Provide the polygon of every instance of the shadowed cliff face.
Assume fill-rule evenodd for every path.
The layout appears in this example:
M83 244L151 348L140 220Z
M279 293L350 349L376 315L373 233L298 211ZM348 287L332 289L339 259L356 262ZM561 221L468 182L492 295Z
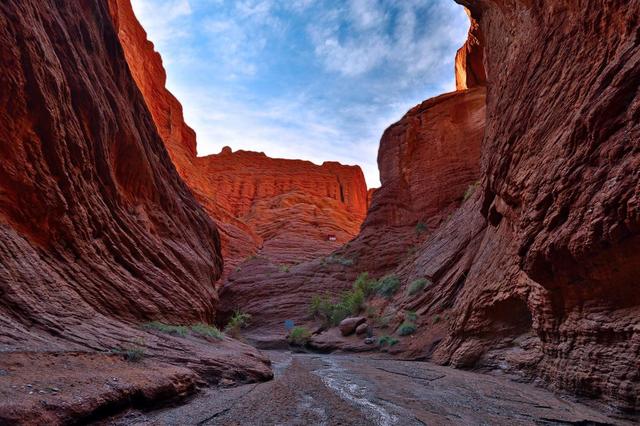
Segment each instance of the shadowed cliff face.
M227 147L219 154L196 158L196 134L185 124L181 105L165 87L166 77L161 58L134 15L129 0L109 0L110 10L130 68L174 163L182 177L220 229L225 266L225 276L247 258L257 253L276 263L295 263L329 253L356 235L365 216L367 205L367 189L363 174L358 166L349 166L328 162L318 166L306 161L273 159L259 153L242 151L233 152ZM292 219L287 224L282 219L288 217Z
M149 318L204 320L213 317L216 296L212 288L222 269L219 238L214 225L199 207L175 171L130 74L104 5L91 1L76 9L39 2L8 3L1 5L2 74L0 78L1 149L0 194L2 308L10 321L22 322L25 309L34 322L73 306L88 317L99 313L129 320Z
M62 359L88 367L73 373L82 376L75 384L85 399L71 402L51 417L34 415L33 423L62 422L69 413L84 416L105 406L129 403L133 393L163 396L179 394L184 386L193 388L198 380L253 380L271 377L267 363L255 350L225 337L216 347L194 337L180 339L143 330L139 324L153 320L187 324L214 320L217 297L214 285L222 272L220 241L217 229L177 174L128 67L105 1L62 2L51 0L4 1L0 5L0 246L0 352L12 352L11 380L37 364L38 380L46 380ZM13 424L22 407L30 413L57 411L60 401L24 408L33 402L26 394L19 400L0 398L0 422ZM129 366L110 350L124 350L134 344L151 359L142 367ZM128 390L117 392L108 386L91 387L102 366L107 366ZM156 366L157 359L188 365L194 371ZM136 369L137 379L120 376ZM12 392L4 381L0 393ZM25 358L20 352L35 352Z
M265 334L274 340L284 332L277 322L289 317L312 322L302 306L311 295L348 289L359 271L380 276L389 272L399 277L403 285L392 299L370 301L378 315L391 317L390 327L376 333L393 333L407 310L416 311L418 331L412 338L404 338L392 351L406 356L424 357L457 367L478 367L542 379L551 387L602 399L622 409L637 409L640 381L638 363L640 304L637 273L640 269L640 90L640 4L623 1L462 1L472 17L470 40L457 55L457 86L477 88L429 100L386 131L378 154L383 186L374 193L361 234L335 254L355 260L353 265L328 264L320 261L300 265L287 274L276 275L267 269L253 275L233 276L221 295L225 303L268 313L265 328L253 331L256 339ZM450 129L446 123L460 111L472 111L466 117L484 117L484 106L460 109L471 96L478 96L486 84L486 123L475 175L472 169L458 182L446 180L446 170L460 168L460 156L440 156L438 146L471 152L471 136L483 131L455 120L455 131L435 133L422 130L431 127ZM355 338L333 340L321 333L314 340L318 348L358 348L362 341ZM479 178L477 187L459 209L450 189L473 183ZM408 284L421 277L433 282L420 293L408 296ZM422 220L429 231L418 236L408 225ZM461 156L473 165L474 156Z

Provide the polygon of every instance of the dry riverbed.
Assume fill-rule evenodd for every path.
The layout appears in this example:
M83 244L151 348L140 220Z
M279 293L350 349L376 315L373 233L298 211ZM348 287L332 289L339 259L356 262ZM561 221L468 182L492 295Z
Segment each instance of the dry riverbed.
M273 362L275 377L272 381L224 389L208 389L181 406L150 412L132 411L103 423L111 425L407 425L501 425L632 424L624 420L608 416L584 405L561 398L546 390L498 377L451 369L427 363L375 358L371 356L296 354L272 351L268 353Z

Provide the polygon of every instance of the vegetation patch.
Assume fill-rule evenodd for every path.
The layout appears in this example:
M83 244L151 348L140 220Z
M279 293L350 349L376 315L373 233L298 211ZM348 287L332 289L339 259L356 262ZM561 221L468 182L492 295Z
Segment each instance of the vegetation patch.
M202 323L198 323L190 326L192 333L200 335L206 337L214 338L219 340L223 339L223 334L217 327L210 325Z
M241 329L245 328L249 325L252 318L250 314L244 313L239 310L236 310L230 319L225 328L225 332L226 332L234 336L238 336Z
M181 325L175 325L167 324L157 321L152 321L154 322L145 323L142 328L149 330L153 330L172 335L181 337L185 337L188 332L188 327Z
M331 255L323 259L323 263L330 264L339 264L343 266L353 266L355 260L337 255Z
M388 275L383 278L377 283L376 288L376 292L380 295L386 298L390 298L395 295L398 290L400 286L400 279L396 276L392 275Z
M413 280L409 286L407 291L408 295L412 296L417 294L421 292L429 285L431 285L430 281L424 278Z
M398 342L399 344L399 340L393 337L386 335L385 336L381 336L378 340L378 346L382 348L395 346Z
M426 224L422 222L418 222L415 227L415 231L417 235L421 235L422 234L428 230L428 228Z
M309 341L311 337L311 332L304 327L298 326L291 330L287 339L290 344L296 346L305 346Z
M463 196L463 201L467 201L474 193L475 191L479 186L480 182L476 181L468 186Z
M417 331L417 327L414 323L408 322L403 322L405 323L401 324L397 331L398 335L403 336L405 336L413 334Z
M354 289L361 290L366 297L368 297L375 293L376 288L377 280L370 278L368 272L364 272L359 275L354 283Z
M143 339L138 339L135 344L121 348L111 350L111 352L122 356L125 361L136 363L137 362L141 362L144 358L146 354L145 348L145 344Z
M311 299L309 308L311 316L321 319L325 326L336 326L344 319L350 316L359 314L365 307L365 301L368 296L375 293L376 285L376 280L370 278L366 272L359 275L355 281L351 290L343 292L338 298L337 301L328 295L314 295Z
M280 272L286 273L290 272L290 268L289 266L285 264L281 264L278 269L279 269Z

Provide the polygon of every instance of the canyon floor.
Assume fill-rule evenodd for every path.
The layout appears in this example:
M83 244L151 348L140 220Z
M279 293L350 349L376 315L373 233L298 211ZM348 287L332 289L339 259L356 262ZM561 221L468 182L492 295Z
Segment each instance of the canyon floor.
M281 351L266 351L273 363L275 378L268 382L223 389L210 389L194 397L181 406L149 412L132 411L100 423L104 425L395 425L599 425L603 424L624 425L633 422L608 416L580 403L563 398L529 384L519 383L505 378L451 369L424 362L401 361L386 358L380 355L330 355L293 353Z

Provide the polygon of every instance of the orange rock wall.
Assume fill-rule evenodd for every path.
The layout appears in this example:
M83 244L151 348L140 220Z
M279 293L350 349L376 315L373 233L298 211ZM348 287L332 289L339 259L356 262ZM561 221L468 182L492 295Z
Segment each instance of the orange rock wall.
M0 7L2 56L0 123L2 136L0 184L0 221L2 225L2 264L3 306L26 305L34 309L42 302L45 313L60 303L67 308L76 304L86 312L99 312L123 318L181 317L202 320L213 317L216 298L212 288L222 269L218 234L214 225L195 201L175 170L133 80L104 7L99 3L88 4L71 13L72 6L57 6L27 2L20 7L5 3ZM167 287L175 297L167 298Z
M165 87L166 77L161 58L134 15L129 0L109 0L110 9L132 73L143 95L160 133L176 167L199 201L205 208L220 230L226 271L234 270L243 260L264 248L262 255L268 256L279 262L293 262L303 260L315 255L329 252L356 235L366 213L367 191L363 175L359 167L327 162L320 166L305 161L273 159L259 153L241 151L233 153L227 148L217 155L196 158L196 134L185 124L181 105ZM290 227L276 219L288 216L295 217ZM305 248L297 251L288 248L304 241ZM327 237L336 234L336 242L328 243ZM282 197L288 198L289 202L281 203Z

